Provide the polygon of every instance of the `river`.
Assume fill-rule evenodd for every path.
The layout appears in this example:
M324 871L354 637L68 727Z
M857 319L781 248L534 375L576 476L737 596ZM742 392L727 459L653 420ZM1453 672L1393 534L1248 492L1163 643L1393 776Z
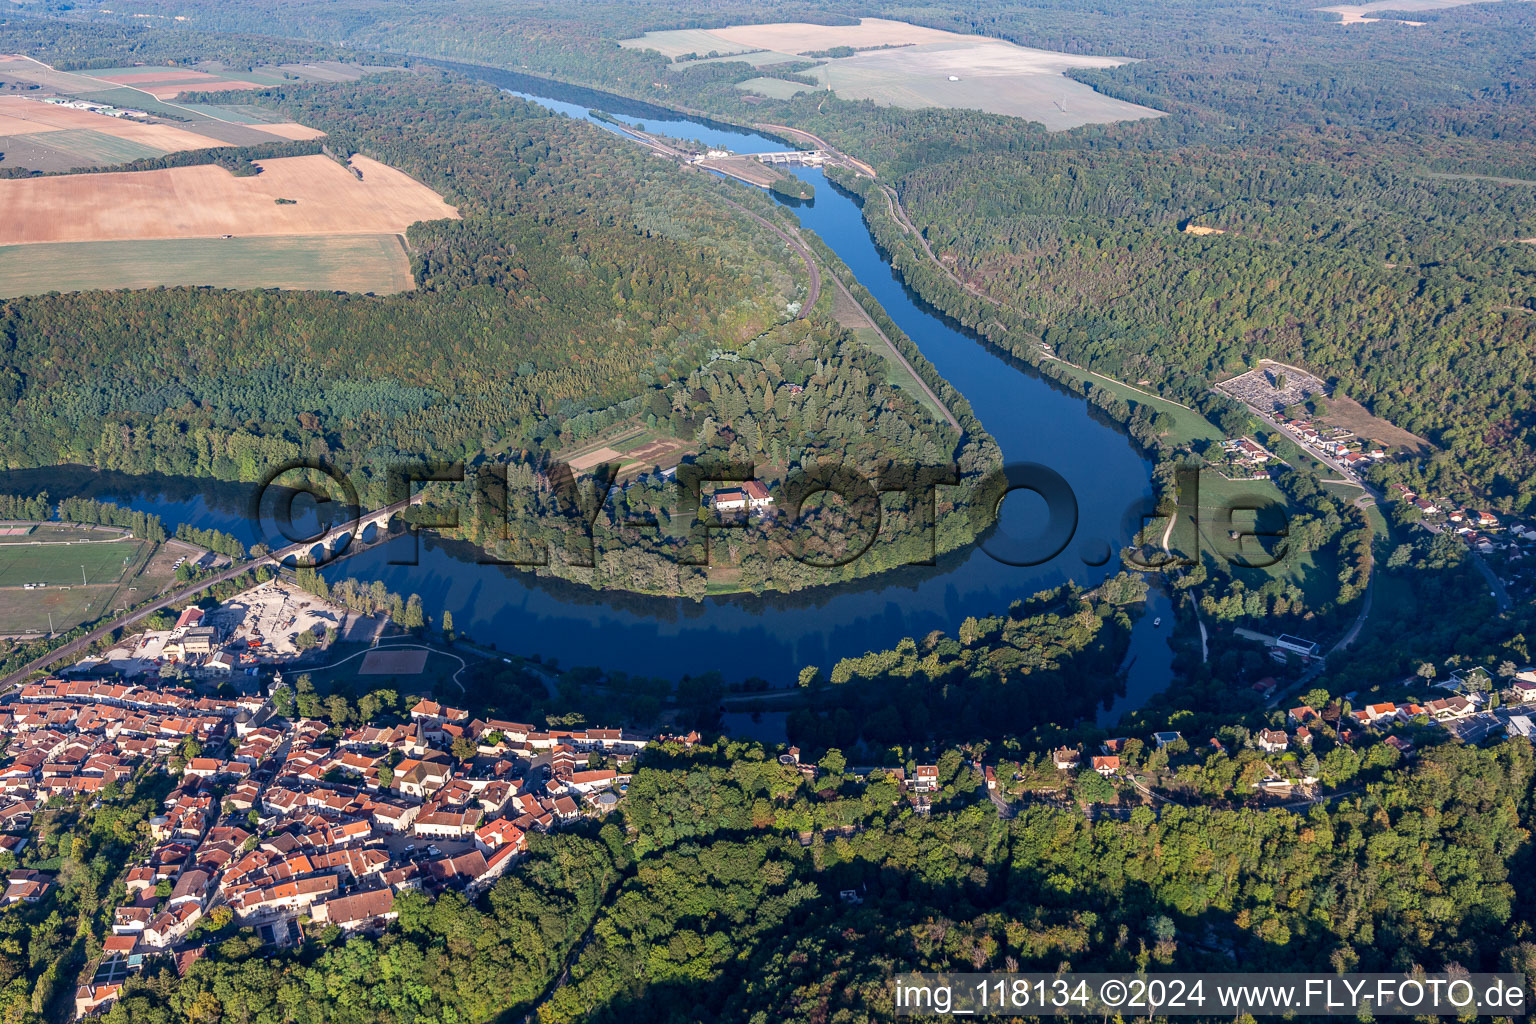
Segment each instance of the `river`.
M954 630L965 616L1001 614L1011 602L1072 579L1090 587L1118 568L1118 559L1105 559L1131 537L1152 505L1151 466L1124 433L1077 397L1000 352L926 304L900 281L864 226L858 200L809 167L792 169L817 190L813 201L781 200L839 256L945 378L965 396L1010 463L1038 461L1061 473L1076 494L1080 518L1074 539L1056 559L1030 568L1009 567L974 547L941 559L937 567L905 569L852 584L789 595L719 597L698 602L606 593L478 562L475 548L428 535L421 538L419 565L396 565L409 538L373 546L324 570L329 578L381 579L391 590L420 595L429 616L451 610L456 631L506 651L669 678L719 669L728 682L753 676L789 686L801 665L829 667L843 657L892 646L903 637ZM248 488L171 479L71 473L51 469L0 474L0 490L48 490L55 499L76 492L156 512L172 527L181 522L228 531L252 543ZM516 95L616 132L588 111L600 109L656 132L742 153L784 150L784 141L603 94L476 67L473 72ZM1126 694L1099 717L1107 723L1169 683L1172 609L1156 587L1133 632ZM1016 493L1005 503L1000 528L1017 537L1034 536L1043 502L1029 493Z

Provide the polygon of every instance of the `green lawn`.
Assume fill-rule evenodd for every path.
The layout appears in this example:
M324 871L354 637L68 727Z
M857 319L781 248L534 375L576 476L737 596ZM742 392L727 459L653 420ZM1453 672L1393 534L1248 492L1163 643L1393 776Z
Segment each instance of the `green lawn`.
M1234 508L1230 528L1245 532L1278 532L1284 525L1278 510L1288 510L1288 503L1277 487L1269 481L1229 481L1214 471L1201 473L1199 503L1203 551L1209 556L1222 557L1232 555L1242 561L1261 562L1257 540L1245 538L1241 550L1228 535L1223 509ZM1288 547L1284 556L1273 565L1261 567L1231 567L1232 574L1253 590L1273 578L1290 582L1303 592L1308 605L1315 608L1332 602L1337 596L1339 563L1333 550L1300 554ZM1271 510L1256 514L1240 510L1272 503Z
M268 287L391 294L413 287L408 258L397 235L374 235L210 239L206 238L34 244L0 247L0 297L94 289L127 289L171 285L201 285L244 289Z
M1090 382L1094 387L1110 391L1135 406L1146 406L1173 419L1174 426L1168 437L1174 444L1189 443L1199 440L1225 440L1221 431L1201 414L1178 404L1145 393L1121 382L1079 368L1058 360L1052 362L1055 369L1077 380Z

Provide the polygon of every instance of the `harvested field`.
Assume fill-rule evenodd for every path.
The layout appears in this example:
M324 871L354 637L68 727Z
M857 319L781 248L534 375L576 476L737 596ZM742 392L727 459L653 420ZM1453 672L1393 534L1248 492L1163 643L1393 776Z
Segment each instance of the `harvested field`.
M241 78L211 74L203 71L168 67L154 68L145 67L123 73L95 72L90 76L101 81L142 90L160 99L170 99L182 92L264 88L264 84Z
M416 675L422 672L426 662L428 652L424 650L399 650L378 649L370 651L364 656L358 675Z
M0 247L0 298L91 289L123 289L186 285L243 289L274 288L390 294L415 288L409 260L397 234L210 239L206 238L32 244Z
M586 453L570 461L571 468L578 472L584 472L604 463L619 461L622 457L621 453L609 447L603 447L594 451Z
M262 174L241 178L220 167L209 165L152 171L87 174L0 181L0 205L11 213L0 226L0 244L237 236L397 234L419 220L458 219L457 211L424 185L385 165L359 155L351 163L362 175L361 180L333 160L319 155L262 161ZM296 200L293 204L276 205L278 197Z
M266 88L263 84L247 81L210 78L208 80L190 83L163 85L137 86L156 98L162 100L170 100L183 93L190 92L211 92L245 90Z
M216 77L199 71L164 68L160 69L120 74L109 74L98 72L92 76L121 85L135 85L143 83L165 83L185 81L216 81Z
M86 75L56 71L47 65L22 55L0 56L0 74L36 84L49 87L66 94L77 94L101 88L103 81Z
M712 30L710 34L738 47L771 49L795 53L827 50L841 46L863 49L872 47L901 46L978 38L888 19L865 18L855 25L822 25L807 23L783 23L736 26Z
M329 82L342 82L355 81L367 73L380 72L402 72L402 67L387 65L361 65L350 63L330 61L321 61L305 64L285 64L277 66L264 66L256 70L266 75L280 79L286 74L310 81Z
M848 46L859 51L848 57L826 58L810 73L845 99L868 99L879 104L907 108L967 108L1036 120L1054 131L1081 125L1162 116L1160 111L1114 99L1063 75L1075 68L1106 68L1128 63L1122 58L1075 55L1029 48L994 39L933 29L886 19L865 18L856 25L838 26L786 23L650 33L620 45L655 49L670 56L751 51L798 55Z
M1391 447L1400 447L1416 454L1429 455L1435 447L1424 439L1372 414L1363 406L1352 398L1336 395L1322 401L1325 411L1315 419L1326 424L1345 428L1362 438L1367 438Z
M162 153L194 150L219 145L217 141L171 125L151 124L111 117L89 111L55 105L20 97L0 97L0 136L58 132L66 130L84 130L130 141Z
M349 65L332 62L320 62L312 64L287 64L278 66L279 70L308 80L326 82L336 82L355 81L361 77L361 70Z
M614 429L608 437L588 443L589 447L575 449L575 454L564 456L575 473L585 473L602 463L614 464L618 467L617 480L622 482L658 467L665 469L675 465L688 453L694 450L691 444L642 427L627 426Z
M652 461L682 449L685 445L681 442L669 439L654 441L626 453L624 457L643 463Z
M326 133L321 130L293 122L278 122L274 123L260 123L252 126L259 131L289 140L301 141L324 137Z
M1435 11L1482 2L1490 2L1490 0L1370 0L1366 3L1354 5L1339 5L1315 8L1319 10L1340 15L1342 25L1370 23L1383 20L1369 15L1384 11L1409 13ZM1390 19L1400 24L1422 26L1424 22Z
M619 46L632 49L654 49L670 59L692 53L701 56L714 52L723 54L763 48L755 44L733 44L725 40L721 34L722 30L680 29L645 33L642 37L620 41Z

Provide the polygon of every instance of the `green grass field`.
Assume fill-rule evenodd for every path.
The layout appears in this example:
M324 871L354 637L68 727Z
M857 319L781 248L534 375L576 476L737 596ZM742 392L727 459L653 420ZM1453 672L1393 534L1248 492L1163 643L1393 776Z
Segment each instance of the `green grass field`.
M755 68L763 68L775 65L806 62L806 58L791 53L769 50L762 50L749 53L727 54L719 57L685 61L672 64L669 69L674 72L681 72L700 65L732 62L748 64Z
M82 536L97 540L110 534L55 525L41 527L33 539L48 539L50 543L36 544L11 543L0 545L0 634L26 634L30 632L66 631L82 623L94 621L120 607L137 604L146 597L161 590L170 580L176 550L135 538L99 543L78 541ZM47 588L26 591L22 585L29 582L47 582ZM80 584L83 565L87 584ZM75 538L75 543L53 538Z
M0 247L0 297L94 289L125 289L172 285L201 285L243 289L268 287L389 294L413 288L409 262L398 236L388 235L215 238L34 244Z
M736 83L735 88L756 93L776 99L789 99L798 94L811 91L810 86L782 79L767 77L758 77Z
M131 567L149 542L136 539L104 542L86 541L71 543L60 541L40 543L12 543L0 545L0 586L18 586L32 582L44 582L51 585L82 585L82 567L85 584L115 584L123 579L126 564Z
M1278 509L1285 509L1288 515L1295 513L1277 486L1268 481L1228 481L1218 473L1208 471L1201 474L1199 502L1203 546L1206 552L1220 557L1231 554L1247 562L1260 563L1259 544L1271 544L1250 538L1243 539L1241 551L1228 535L1224 509L1236 509L1231 518L1231 528L1245 532L1272 533L1284 528ZM1258 568L1233 568L1233 575L1254 590L1269 579L1279 579L1293 584L1302 591L1309 606L1319 608L1335 600L1339 589L1338 574L1341 568L1336 552L1332 547L1320 552L1299 553L1289 546L1285 555L1275 564ZM1276 507L1256 514L1240 510L1274 501Z
M281 122L284 118L276 112L245 104L220 105L196 103L179 103L180 107L218 119L256 126Z
M115 88L99 88L93 92L81 94L81 98L118 107L139 110L180 120L187 120L187 112L179 106L170 102L158 100L150 94L134 88L123 86Z
M162 155L163 151L143 144L87 129L71 129L44 133L38 139L39 143L55 150L83 160L106 164L116 164Z
M1223 440L1224 436L1218 428L1199 413L1173 402L1145 394L1124 383L1054 360L1052 366L1077 380L1090 382L1095 387L1110 391L1135 406L1143 405L1171 417L1175 425L1167 438L1175 444L1204 440Z

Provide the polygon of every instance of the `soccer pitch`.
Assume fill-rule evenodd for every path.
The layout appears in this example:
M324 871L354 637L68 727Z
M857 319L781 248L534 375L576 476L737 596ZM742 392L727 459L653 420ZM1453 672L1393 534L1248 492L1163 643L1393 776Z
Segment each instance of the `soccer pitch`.
M23 543L0 544L0 588L41 582L51 586L114 584L122 580L127 569L135 564L146 542L138 539L125 540Z

